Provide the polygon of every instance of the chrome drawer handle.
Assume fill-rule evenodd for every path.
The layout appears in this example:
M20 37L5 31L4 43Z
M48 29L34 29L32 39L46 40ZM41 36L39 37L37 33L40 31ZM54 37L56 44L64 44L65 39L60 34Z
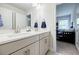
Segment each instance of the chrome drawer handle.
M24 51L24 55L30 55L30 50L29 49L26 51Z

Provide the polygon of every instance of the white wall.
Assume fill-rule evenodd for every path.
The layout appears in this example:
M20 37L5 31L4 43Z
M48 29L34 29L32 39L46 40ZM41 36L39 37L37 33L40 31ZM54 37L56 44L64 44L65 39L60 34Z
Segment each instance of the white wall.
M48 13L46 12L48 12L46 4L40 4L42 5L38 8L33 8L30 10L29 10L27 14L29 14L30 12L31 16L31 24L33 29L34 27L34 23L37 22L38 22L38 26L40 30L41 26L41 24L44 18L46 21L47 26L48 30L50 27L49 26ZM47 5L48 5L48 4L47 3Z
M31 13L32 18L31 22L32 24L32 28L34 28L34 22L37 21L39 25L39 29L40 29L41 23L43 20L43 18L45 18L47 26L47 27L51 32L51 36L50 45L50 49L54 51L56 51L56 4L52 4L54 3L50 4L41 4L41 7L37 8L39 9L35 8L27 12L30 13Z
M56 4L48 4L45 10L48 10L46 11L49 22L49 26L51 33L51 42L50 40L51 46L50 44L51 48L50 46L51 50L54 50L52 51L56 52Z

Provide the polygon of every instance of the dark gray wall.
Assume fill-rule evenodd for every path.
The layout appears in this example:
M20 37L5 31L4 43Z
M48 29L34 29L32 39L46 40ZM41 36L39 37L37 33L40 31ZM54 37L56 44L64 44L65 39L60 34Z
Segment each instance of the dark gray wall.
M75 27L76 21L76 13L79 13L79 4L77 3L62 3L64 4L57 5L56 8L56 16L59 17L67 15L71 15L71 19L69 20L70 22L70 26L73 21L73 24L74 28Z

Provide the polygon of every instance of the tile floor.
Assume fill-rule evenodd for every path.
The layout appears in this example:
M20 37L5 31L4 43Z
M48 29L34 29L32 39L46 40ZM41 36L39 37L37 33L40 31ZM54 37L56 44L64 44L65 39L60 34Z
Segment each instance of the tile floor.
M76 48L75 45L69 43L58 41L57 42L57 52L55 53L50 51L46 54L49 55L79 55L79 53Z

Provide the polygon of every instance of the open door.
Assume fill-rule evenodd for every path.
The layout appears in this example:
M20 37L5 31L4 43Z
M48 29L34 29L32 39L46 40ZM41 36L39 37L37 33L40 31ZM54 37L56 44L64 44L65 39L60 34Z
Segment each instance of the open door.
M74 14L75 20L75 43L76 47L78 50L79 52L79 4L77 4L75 8L75 16Z
M75 42L76 46L76 47L79 51L79 14L77 14L76 19L76 23L75 30L76 36L75 34L76 38L75 37L76 40Z

